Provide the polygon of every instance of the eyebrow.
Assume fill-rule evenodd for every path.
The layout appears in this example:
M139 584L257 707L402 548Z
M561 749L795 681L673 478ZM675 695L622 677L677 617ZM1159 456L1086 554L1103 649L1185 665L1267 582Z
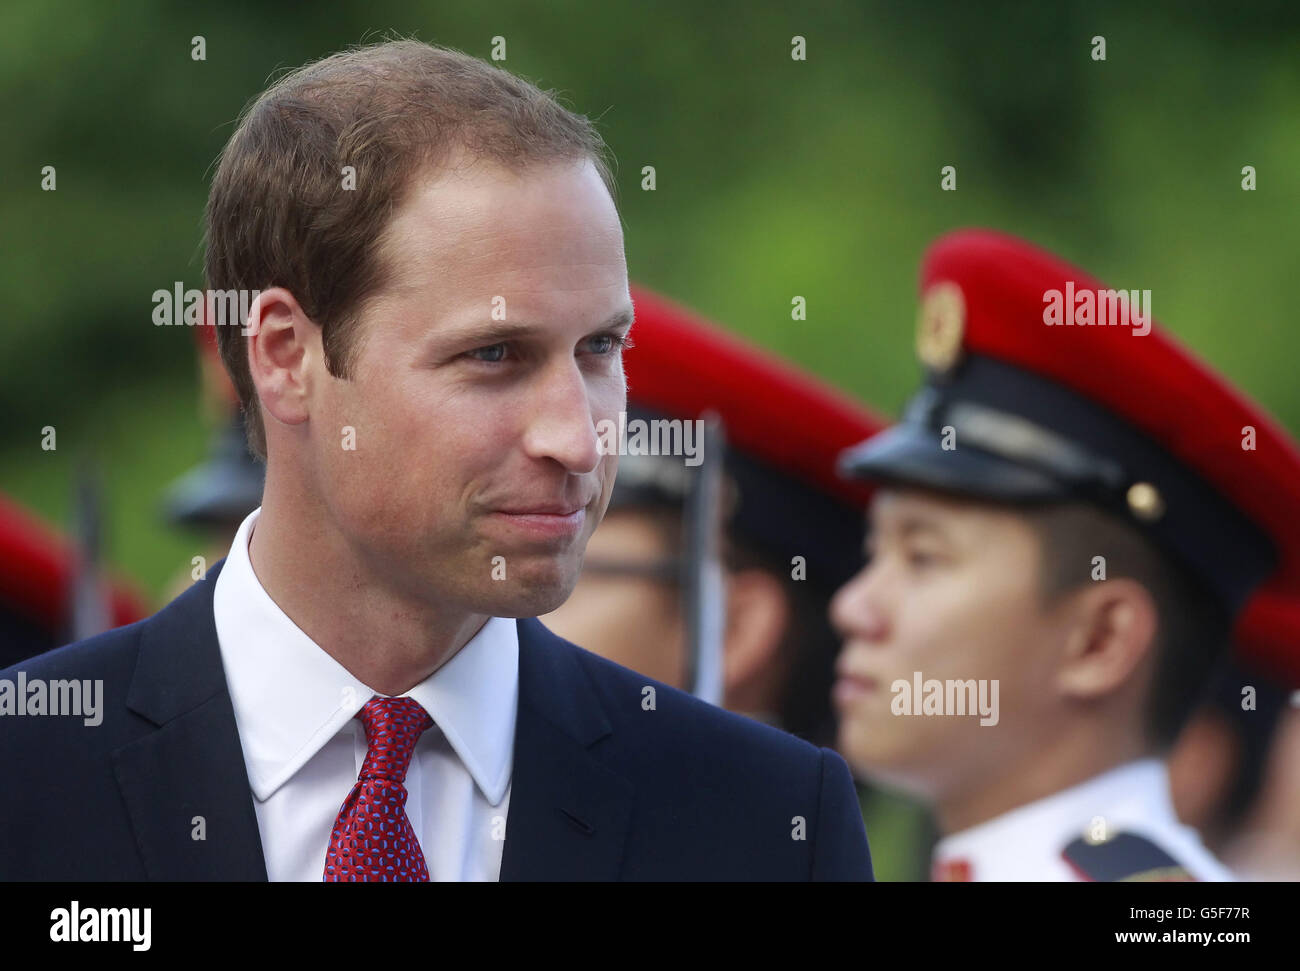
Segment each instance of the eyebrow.
M949 533L940 522L914 513L909 513L899 519L891 531L905 539L910 538L918 534L931 534L942 540L950 539ZM869 546L873 534L883 532L881 524L873 520L869 520L863 546Z
M942 541L951 541L949 532L942 523L926 517L909 516L900 524L899 531L904 538L911 538L919 534L926 535L931 535Z
M505 321L490 321L477 323L444 331L436 335L435 339L438 343L471 344L475 346L486 346L505 341L530 337L545 329L542 325L527 322ZM634 322L634 309L626 308L619 311L591 330L590 333L614 330L624 327L631 327Z

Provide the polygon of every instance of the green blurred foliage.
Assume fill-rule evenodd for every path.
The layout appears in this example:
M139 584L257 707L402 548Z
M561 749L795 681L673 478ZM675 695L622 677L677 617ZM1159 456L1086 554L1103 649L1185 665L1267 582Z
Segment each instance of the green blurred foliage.
M340 2L203 6L157 2L105 4L9 0L0 13L0 86L7 137L0 188L0 294L7 312L0 328L0 488L56 523L68 522L74 457L97 454L109 486L111 558L156 596L197 550L197 539L166 528L158 514L161 490L202 455L208 431L198 417L193 335L185 328L153 327L151 293L176 281L202 287L201 219L211 167L243 105L278 72L390 30L488 56L493 35L507 38L507 68L560 91L571 106L596 118L616 157L632 276L804 366L884 412L895 414L918 378L912 347L917 259L933 236L957 226L983 224L1032 238L1119 286L1153 289L1156 318L1272 410L1289 430L1300 431L1300 390L1293 376L1300 338L1287 322L1300 229L1300 10L1284 2L1215 7L1167 3L1137 11L1120 0L1083 4L830 2L799 10L765 2L707 4ZM957 166L958 192L939 191L941 165ZM57 166L57 192L40 191L42 165ZM58 428L58 452L40 450L41 427ZM808 321L789 319L794 294L808 298ZM641 191L641 166L657 167L657 191ZM1244 164L1257 167L1258 191L1241 191ZM789 57L794 34L807 37L807 62ZM1107 61L1091 60L1092 36L1106 37ZM191 60L192 36L205 37L207 61Z

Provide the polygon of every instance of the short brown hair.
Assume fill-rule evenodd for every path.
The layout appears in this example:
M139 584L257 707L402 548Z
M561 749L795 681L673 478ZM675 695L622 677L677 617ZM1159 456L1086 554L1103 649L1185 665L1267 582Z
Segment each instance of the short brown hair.
M332 376L348 378L357 341L356 324L365 301L384 285L388 269L377 256L382 236L419 171L443 164L455 148L519 171L533 163L591 159L613 199L618 199L602 139L589 120L562 107L554 93L462 52L413 40L394 40L349 49L302 67L283 77L247 107L219 160L206 211L206 276L208 289L257 291L280 285L291 292L311 319L321 326L325 363ZM218 327L218 346L243 408L250 452L266 461L265 431L240 327ZM345 165L355 168L355 189L343 189Z
M1040 589L1049 601L1091 582L1093 557L1104 556L1107 578L1126 577L1138 581L1154 600L1158 616L1155 644L1156 660L1146 713L1147 739L1154 750L1168 749L1205 693L1218 663L1227 653L1231 635L1231 618L1227 608L1182 563L1167 555L1135 527L1098 508L1084 503L1065 503L1020 510L1037 533L1043 557Z

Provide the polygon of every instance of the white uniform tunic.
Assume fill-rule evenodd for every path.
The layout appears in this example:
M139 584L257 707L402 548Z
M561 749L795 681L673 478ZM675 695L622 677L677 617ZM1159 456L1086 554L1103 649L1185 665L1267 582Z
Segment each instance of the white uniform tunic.
M942 839L934 849L932 873L935 880L1012 881L1077 881L1089 879L1066 860L1062 852L1080 836L1091 841L1103 832L1107 841L1124 832L1140 837L1160 848L1197 881L1231 881L1237 879L1203 845L1196 831L1178 821L1171 801L1167 766L1162 759L1150 758L1128 763L1054 794Z

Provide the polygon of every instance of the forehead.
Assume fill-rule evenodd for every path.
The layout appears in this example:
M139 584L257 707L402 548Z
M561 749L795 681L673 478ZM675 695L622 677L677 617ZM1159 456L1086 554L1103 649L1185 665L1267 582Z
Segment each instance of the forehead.
M395 289L436 289L441 293L471 290L477 295L553 285L570 292L601 289L626 274L622 231L617 211L593 163L588 159L530 164L517 170L459 152L435 170L427 169L415 179L384 234L382 253L391 269L391 283Z
M994 531L1003 532L1030 533L1028 521L1012 508L1006 508L987 502L921 489L889 486L878 489L872 497L869 522L876 529L899 528L931 528L956 534Z

